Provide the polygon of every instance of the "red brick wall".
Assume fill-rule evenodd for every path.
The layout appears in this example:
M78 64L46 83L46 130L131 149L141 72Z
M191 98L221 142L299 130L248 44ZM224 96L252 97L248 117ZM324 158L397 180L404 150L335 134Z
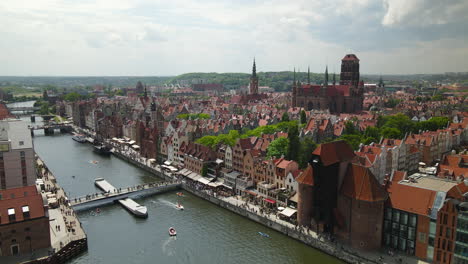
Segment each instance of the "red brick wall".
M352 247L365 250L373 250L381 248L382 234L382 229L384 210L384 201L376 202L371 202L352 200L350 231L350 240Z
M456 229L457 211L454 204L450 202L446 202L443 207L439 210L438 214L436 230L436 235L434 243L434 254L433 263L452 263L453 251L454 251L456 234Z
M48 248L50 245L50 239L49 218L42 218L5 225L0 225L0 236L1 246L0 246L2 255L5 256L11 255L11 246L18 243L20 250L20 254L29 253L31 248L33 250L44 248ZM29 242L26 238L31 237L31 239ZM12 240L16 240L16 242L12 242ZM29 231L27 230L29 227Z
M298 189L298 209L297 216L298 224L300 225L307 226L311 226L311 221L313 213L313 206L314 188L315 187L303 184L299 184Z
M430 218L427 216L418 215L417 223L417 228L415 246L415 256L421 259L426 259L427 257L427 251L429 236L429 232Z

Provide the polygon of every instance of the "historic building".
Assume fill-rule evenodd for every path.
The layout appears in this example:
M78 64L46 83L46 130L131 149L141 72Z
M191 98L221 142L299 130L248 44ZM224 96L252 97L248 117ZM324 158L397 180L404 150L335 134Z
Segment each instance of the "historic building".
M359 69L359 59L353 54L347 54L342 60L340 80L339 84L336 83L335 73L331 84L329 83L328 66L325 71L325 82L321 85L310 85L310 72L307 84L302 84L294 78L292 90L292 107L302 107L308 110L316 109L321 110L328 110L332 113L353 113L362 111L363 105L364 82L359 80L360 76Z
M249 89L248 88L249 93L247 94L243 94L234 96L231 100L232 105L233 104L246 104L250 102L259 101L267 98L266 94L259 93L259 84L258 77L256 71L256 67L255 58L253 62L252 74L250 78Z

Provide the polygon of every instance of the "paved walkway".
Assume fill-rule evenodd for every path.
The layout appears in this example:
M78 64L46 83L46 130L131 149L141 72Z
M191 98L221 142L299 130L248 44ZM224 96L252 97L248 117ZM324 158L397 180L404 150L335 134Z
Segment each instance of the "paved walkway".
M239 198L238 196L222 197L217 197L236 206L248 208L251 212L255 212L260 216L266 217L288 228L301 231L304 235L308 235L313 238L334 248L340 248L356 255L360 255L377 263L414 264L425 264L430 262L428 262L418 259L412 256L395 254L394 256L389 256L384 249L375 252L361 251L355 249L343 244L336 242L332 242L324 237L309 229L306 229L302 227L298 227L292 223L279 219L276 214L271 214L261 213L260 207L251 203L247 203ZM145 158L140 156L138 152L126 146L122 147L114 142L107 140L106 143L111 144L120 153L144 165L154 169L157 167L150 166ZM167 176L172 177L172 175L163 171ZM212 195L211 191L205 193ZM81 129L82 132L88 132L85 130Z
M57 200L59 205L57 208L49 209L51 243L52 249L56 252L62 248L71 241L83 239L86 235L73 209L69 205L64 190L58 185L54 176L45 166L41 159L37 159L37 165L43 169L40 172L46 188L46 192L52 192L56 194Z

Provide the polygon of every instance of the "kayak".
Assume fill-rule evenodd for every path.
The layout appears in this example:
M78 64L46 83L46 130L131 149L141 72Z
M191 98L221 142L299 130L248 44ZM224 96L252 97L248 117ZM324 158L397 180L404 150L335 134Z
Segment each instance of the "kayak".
M262 232L259 232L257 233L264 237L269 238L271 237L267 234Z

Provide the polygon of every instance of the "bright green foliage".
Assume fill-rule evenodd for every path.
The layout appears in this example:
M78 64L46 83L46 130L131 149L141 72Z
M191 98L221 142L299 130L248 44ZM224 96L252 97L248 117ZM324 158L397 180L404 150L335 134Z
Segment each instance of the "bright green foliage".
M445 98L442 94L438 93L440 94L437 94L431 97L431 100L434 101L441 101L445 100Z
M245 138L253 136L257 136L258 137L262 135L263 134L272 134L276 132L285 131L283 132L288 131L289 127L293 126L297 126L297 121L292 120L294 121L285 122L281 122L277 124L273 125L260 126L252 130L244 131L246 132L241 135L241 138Z
M287 112L284 112L281 119L282 122L289 122L290 121L289 116Z
M306 124L307 120L307 118L306 113L303 109L300 114L300 120L301 124Z
M402 138L402 134L400 130L398 128L390 127L383 127L381 131L382 136L385 138L394 139L398 139Z
M197 114L181 114L177 115L177 118L182 119L188 119L192 120L199 119L210 119L211 116L208 114L204 113L201 113Z
M284 155L286 155L286 153L288 149L289 144L289 140L290 139L281 137L274 140L270 143L267 149L267 157L274 157L278 158Z
M39 114L44 115L48 115L50 113L49 104L48 102L42 102L40 107Z
M308 163L312 158L312 152L317 148L317 144L313 141L313 139L309 137L305 137L301 142L300 149L300 153L298 161L300 168L306 168Z
M391 98L385 102L384 105L385 107L389 108L393 108L397 106L402 100L401 99Z
M216 136L205 136L200 138L195 141L196 143L200 144L214 148L220 144L225 144L230 146L234 146L236 142L236 141L240 136L239 137L239 132L236 130L232 130L227 134L220 134Z
M299 157L300 149L300 144L298 127L299 126L295 125L289 127L288 132L289 145L288 148L286 155L286 159L289 160L293 160L297 161Z
M420 130L424 131L427 130L431 131L435 131L438 129L446 128L450 121L450 119L446 117L433 117L426 121L424 121L418 122L416 125L416 130ZM415 133L417 132L415 131L414 131Z
M351 121L346 121L345 123L345 127L342 134L351 135L359 134L359 131Z
M350 134L352 135L342 135L344 136L340 137L340 140L344 140L345 141L351 146L353 150L358 150L359 148L360 143L362 143L363 139L364 138L360 135L354 135Z

